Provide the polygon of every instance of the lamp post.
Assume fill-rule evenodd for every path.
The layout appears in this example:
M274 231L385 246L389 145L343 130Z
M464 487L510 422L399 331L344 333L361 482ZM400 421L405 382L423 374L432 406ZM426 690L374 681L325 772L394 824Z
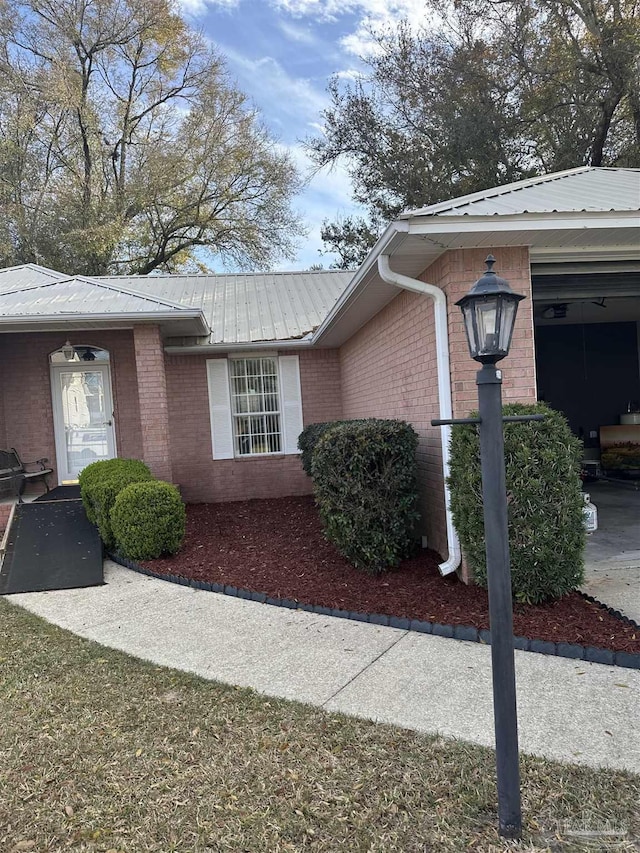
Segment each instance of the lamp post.
M506 838L520 838L522 825L520 788L513 634L512 596L508 533L501 383L501 371L496 368L496 363L508 355L519 301L525 297L512 291L507 281L498 277L493 270L494 257L490 254L486 260L487 270L466 295L456 303L462 310L471 357L483 365L475 377L478 389L483 503L490 624L498 799L499 832Z

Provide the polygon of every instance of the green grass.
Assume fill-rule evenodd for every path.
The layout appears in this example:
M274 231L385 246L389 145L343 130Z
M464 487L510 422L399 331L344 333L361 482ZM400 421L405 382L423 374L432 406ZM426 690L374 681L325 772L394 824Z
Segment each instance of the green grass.
M584 849L561 831L563 819L626 827L630 835L621 849L633 849L631 837L640 838L640 778L622 772L596 771L529 758L522 761L526 838L519 844L500 841L496 833L494 759L490 750L324 712L299 704L265 698L249 690L229 687L142 662L76 637L0 599L0 851L91 851L129 853L199 853L206 851L366 851L410 853L513 850L532 851Z

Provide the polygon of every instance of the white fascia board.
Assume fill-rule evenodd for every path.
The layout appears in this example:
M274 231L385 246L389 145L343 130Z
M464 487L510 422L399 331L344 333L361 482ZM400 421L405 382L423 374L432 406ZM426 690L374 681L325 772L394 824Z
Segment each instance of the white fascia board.
M550 246L530 247L530 258L532 263L572 263L604 261L640 261L640 240L634 245L604 246L592 246L564 248Z
M636 227L640 230L640 213L633 211L608 214L596 213L592 215L582 213L574 215L564 214L560 218L546 214L519 214L512 216L501 216L497 215L480 217L462 216L419 218L409 221L409 233L413 235L426 235L472 233L493 233L521 231L525 232L540 231L579 231L593 229L626 229Z
M377 274L377 261L379 256L386 253L391 242L398 235L406 235L409 231L409 223L401 221L395 221L389 224L361 265L346 289L341 295L327 316L313 333L312 342L316 344L345 310L350 307L360 294L362 284L371 272Z
M176 320L196 320L200 322L203 335L211 333L202 311L183 309L180 311L160 312L92 313L85 314L65 313L34 315L8 315L0 316L0 325L40 325L56 323L62 324L66 322L109 323L163 323Z

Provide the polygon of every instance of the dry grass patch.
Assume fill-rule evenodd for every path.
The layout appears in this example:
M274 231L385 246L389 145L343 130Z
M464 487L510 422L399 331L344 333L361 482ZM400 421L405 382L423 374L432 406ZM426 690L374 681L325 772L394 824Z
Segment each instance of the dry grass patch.
M621 849L637 849L630 838L640 838L640 780L630 774L566 766L532 758L522 760L526 838L521 844L501 842L496 835L493 755L490 750L341 716L210 682L135 659L83 640L0 600L0 851L123 853L209 853L221 851L359 851L408 853L515 850L532 851L584 849L561 832L562 821L585 818L626 828L629 834Z

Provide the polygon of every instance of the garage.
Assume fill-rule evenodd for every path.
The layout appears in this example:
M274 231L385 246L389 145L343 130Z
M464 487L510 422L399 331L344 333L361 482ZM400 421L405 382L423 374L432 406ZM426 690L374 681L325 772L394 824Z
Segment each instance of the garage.
M589 535L586 553L587 587L593 595L606 594L607 604L628 608L628 595L640 596L638 573L640 569L640 267L634 262L603 265L533 265L532 272L538 398L565 414L573 431L584 443L583 472L585 487L598 511L598 530Z

